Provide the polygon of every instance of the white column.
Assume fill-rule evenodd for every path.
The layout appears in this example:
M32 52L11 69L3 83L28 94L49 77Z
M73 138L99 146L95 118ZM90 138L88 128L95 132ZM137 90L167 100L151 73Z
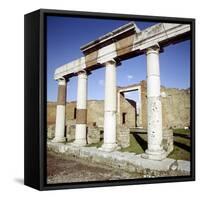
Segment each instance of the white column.
M77 146L85 146L86 144L86 133L87 115L87 72L85 71L80 71L78 74L78 78L77 97L77 105L76 124L75 139L74 144Z
M138 114L139 118L137 126L138 125L140 127L142 127L142 109L141 96L141 85L138 90L138 97L139 95L138 100L138 105L139 103L138 108Z
M116 62L113 60L112 60L105 63L106 67L105 72L105 91L104 110L104 142L100 150L107 151L109 152L114 150L117 148L116 139L116 117L117 105L116 81Z
M51 141L54 142L64 142L66 141L65 134L65 116L66 98L66 80L63 78L58 80L58 96L57 101L56 118L55 136L55 138Z
M162 130L162 107L160 97L160 79L159 58L159 48L157 45L150 48L148 48L146 53L147 57L147 124L148 144L148 148L145 153L145 157L149 159L157 160L161 160L165 158L166 157L166 153L163 149L162 142L163 135Z

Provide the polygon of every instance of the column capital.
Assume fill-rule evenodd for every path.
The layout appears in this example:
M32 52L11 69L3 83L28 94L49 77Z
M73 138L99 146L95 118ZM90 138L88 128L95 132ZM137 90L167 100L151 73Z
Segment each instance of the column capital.
M121 65L120 61L117 59L111 59L109 60L104 63L105 65L110 64L115 64L117 66Z
M58 79L57 78L58 84L59 85L66 85L66 83L70 80L68 78L62 77Z
M160 48L159 44L155 44L147 48L146 49L146 55L151 54L149 53L154 53L158 54L160 50Z
M109 63L112 64L116 64L117 63L115 59L111 59L107 61L106 60L105 64Z
M90 75L92 73L90 71L82 70L79 71L75 74L80 75L81 74L86 75Z

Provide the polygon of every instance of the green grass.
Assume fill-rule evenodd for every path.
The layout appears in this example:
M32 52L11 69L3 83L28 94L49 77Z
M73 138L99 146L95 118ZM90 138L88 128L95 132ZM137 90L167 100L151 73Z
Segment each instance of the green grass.
M121 152L133 152L137 154L145 153L144 152L142 148L138 143L132 133L130 136L130 146L129 147L120 149Z
M190 130L188 129L173 129L173 133L186 134L190 134Z
M170 153L168 157L173 159L180 160L190 160L190 152L184 147L189 148L191 144L190 143L190 138L186 136L190 136L190 130L180 129L175 129L172 131L176 134L181 134L179 135L175 135L174 138L174 142L175 142L174 146L174 150ZM125 152L133 152L137 154L141 154L145 152L144 151L140 144L138 143L133 134L130 134L130 146L125 148L122 148L118 151ZM101 140L101 141L95 144L88 144L87 147L96 147L98 148L102 146L103 142L103 140ZM141 137L143 140L147 141L147 134L138 134L140 133L136 134Z
M170 158L177 160L190 160L190 153L187 151L181 148L176 146L175 144L174 146L174 150L167 156Z
M181 145L183 145L189 148L191 144L190 138L185 138L185 136L190 136L190 130L180 129L177 129L173 130L173 133L176 134L181 134L177 136L174 136L174 150L172 151L168 157L171 158L178 160L190 160L190 152L185 149L180 147L177 145L175 144L177 143Z
M179 136L174 136L174 142L176 142L184 144L188 146L190 146L190 139L188 138L183 138Z
M190 160L190 152L183 148L174 144L174 150L170 153L168 157L171 158L178 160ZM130 146L126 148L123 148L119 151L124 152L133 152L137 154L139 154L144 153L144 152L139 143L138 143L132 133L130 136ZM180 136L174 136L174 140L175 144L176 142L180 145L186 146L189 148L191 144L190 145L190 140L189 138L185 138ZM183 136L188 135L190 135L189 134L188 130L182 129L176 129L176 133L183 134ZM147 141L147 134L138 134L140 137L146 141Z

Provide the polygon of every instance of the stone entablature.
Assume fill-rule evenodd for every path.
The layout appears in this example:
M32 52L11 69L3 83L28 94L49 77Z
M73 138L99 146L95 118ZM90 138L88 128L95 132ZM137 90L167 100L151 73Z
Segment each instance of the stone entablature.
M142 31L138 29L134 22L130 23L121 30L117 29L96 40L89 43L82 47L81 48L84 56L69 63L64 65L57 68L54 75L54 79L56 80L64 76L73 76L79 71L86 69L93 70L100 66L105 62L111 59L115 59L116 58L122 60L128 57L134 57L143 54L146 49L158 43L161 48L162 48L181 39L184 40L189 36L190 32L190 25L186 24L181 24L161 23L157 24L146 29Z

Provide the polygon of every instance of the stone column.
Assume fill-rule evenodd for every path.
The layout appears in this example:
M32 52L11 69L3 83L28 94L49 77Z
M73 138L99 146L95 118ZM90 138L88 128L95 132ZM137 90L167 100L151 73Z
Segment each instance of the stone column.
M148 148L145 153L145 157L149 159L157 160L161 160L165 158L166 157L166 153L163 149L162 142L163 137L162 128L162 108L160 96L160 79L159 58L159 46L157 45L147 49L146 53L147 57L147 120Z
M75 139L74 144L77 146L85 146L86 144L86 133L87 115L87 72L83 70L83 71L78 72L78 78L77 97L77 103L76 124Z
M117 148L116 139L116 118L117 104L116 99L117 101L116 84L116 62L113 60L111 60L105 63L106 67L105 72L105 91L104 110L104 142L100 150L105 151L111 152Z
M58 96L57 101L56 118L55 136L55 139L54 137L53 142L64 142L66 141L65 134L65 116L66 98L66 80L63 78L58 80Z
M141 94L141 85L138 90L138 97L139 95L138 102L139 102L138 105L139 103L138 108L138 119L139 117L138 122L137 126L139 127L142 127L142 109Z

